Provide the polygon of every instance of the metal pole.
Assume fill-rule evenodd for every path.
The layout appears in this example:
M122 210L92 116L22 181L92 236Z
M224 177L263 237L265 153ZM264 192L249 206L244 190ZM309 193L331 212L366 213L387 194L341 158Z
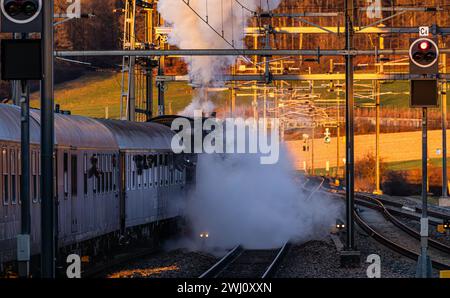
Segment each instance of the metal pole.
M160 115L160 116L165 114L164 94L164 82L158 82L158 115ZM164 57L161 57L159 63L158 74L159 76L164 75L164 71L163 67L164 61Z
M54 104L53 81L53 62L54 64L53 49L54 44L53 35L53 22L54 0L43 1L43 70L44 78L41 85L41 163L42 167L41 188L42 201L41 208L41 277L46 278L55 278L55 230L54 219L55 215L54 198L53 163L54 141Z
M146 83L146 120L148 121L152 118L153 112L153 69L151 65L151 61L149 59L147 62Z
M21 206L21 233L18 237L17 247L18 251L18 266L19 276L24 278L29 277L30 247L31 220L30 207L30 138L29 115L29 90L27 81L20 81L21 93L20 99L21 109L21 165L20 188L21 190L20 194Z
M441 93L442 107L441 106L442 112L442 157L442 198L446 199L448 196L448 190L447 159L447 103L447 83L446 78L442 83L442 89ZM444 74L446 71L446 59L447 54L442 55L443 70Z
M128 91L127 112L127 120L130 121L135 121L136 119L135 115L136 105L136 73L135 75L136 67L136 57L130 57L129 60L129 68L128 87Z
M312 131L311 142L311 174L313 177L315 173L314 156L314 146L315 128L315 119L313 115Z
M346 78L346 231L346 250L355 250L354 235L354 220L353 216L354 208L354 100L353 87L354 79L353 56L349 52L345 57L346 71L345 80ZM346 25L345 23L346 33L346 50L350 50L353 49L353 30L354 8L353 0L346 0L345 5Z
M428 208L427 199L428 194L427 191L427 156L428 158L427 149L427 112L427 108L423 108L422 111L422 204L421 227L421 246L420 255L418 259L417 269L416 276L419 277L426 278L431 277L431 263L430 259L427 254L428 240L428 223L427 206Z
M336 164L336 178L339 179L340 163L340 92L341 91L337 90L338 100L337 101L337 137L336 146L337 152L336 159L337 157Z
M376 111L376 144L375 148L376 154L376 170L375 189L374 194L381 195L382 193L381 187L380 160L380 94L381 90L380 85L380 80L375 81ZM384 39L382 35L379 35L379 46L381 50L384 49ZM380 65L378 69L378 73L383 73L384 69L382 59L380 59ZM384 56L379 56L382 57Z
M163 82L158 82L158 115L161 116L161 115L165 115L165 104L164 95L165 83ZM164 75L165 57L166 56L161 56L159 59L158 76ZM164 36L160 36L159 40L160 44L160 48L161 50L165 50L165 45ZM161 16L160 14L158 22L160 26L164 26L164 21Z
M380 93L380 82L376 80L375 84L376 100L376 144L375 148L376 156L376 170L375 189L374 194L381 195L382 191L380 187L381 182L380 167Z

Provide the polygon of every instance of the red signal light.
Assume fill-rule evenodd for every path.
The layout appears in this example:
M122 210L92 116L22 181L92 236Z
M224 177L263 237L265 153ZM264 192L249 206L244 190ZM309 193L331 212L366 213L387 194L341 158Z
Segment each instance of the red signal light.
M430 43L426 41L422 41L421 43L420 41L419 48L419 49L425 51L429 49L430 47Z

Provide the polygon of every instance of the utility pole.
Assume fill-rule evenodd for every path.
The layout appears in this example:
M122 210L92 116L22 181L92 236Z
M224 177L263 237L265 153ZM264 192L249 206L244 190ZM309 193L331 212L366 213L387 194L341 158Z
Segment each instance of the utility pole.
M41 277L46 278L55 278L55 222L54 183L53 179L54 173L53 164L54 142L54 107L53 76L54 50L53 27L54 0L43 1L43 70L44 78L41 85L41 166L42 164L41 191L42 199L41 210Z
M341 264L344 266L359 266L360 260L360 253L356 249L354 238L354 91L353 87L354 81L354 77L353 54L349 52L345 56L346 73L345 77L346 99L346 183L346 238L345 248L341 254ZM348 51L353 50L354 42L354 30L353 25L355 18L355 13L354 0L345 0L345 4L344 8L345 12L345 38L346 36L345 49Z
M336 147L337 153L336 158L336 177L337 181L339 181L340 163L340 91L338 88L337 93L337 136ZM338 83L339 85L339 80Z
M124 56L122 64L122 85L120 107L120 117L122 120L125 118L130 121L135 121L135 82L136 56ZM124 30L123 37L123 50L135 50L136 42L135 26L136 18L136 0L127 0L125 3ZM124 102L126 111L124 112Z
M421 253L419 257L417 271L415 276L425 278L431 277L431 261L427 251L428 251L428 203L427 199L428 195L428 173L427 169L428 163L428 156L427 151L428 147L427 138L427 127L428 123L427 114L427 109L425 106L422 110L422 191L422 203L421 226Z
M312 128L311 145L311 175L314 176L315 174L314 154L314 146L315 128L315 117L313 114L312 119Z
M150 59L147 60L146 77L146 105L145 103L146 109L146 116L145 114L146 121L148 121L152 118L153 112L153 67Z
M159 81L158 84L158 115L161 116L165 114L165 100L164 96L165 88L165 82L163 81ZM159 59L158 72L158 76L164 76L165 56L160 56ZM160 34L159 38L159 42L160 50L165 50L165 36ZM159 16L159 26L162 26L164 23L164 21L160 15Z
M448 200L448 186L447 163L447 105L447 79L443 79L441 87L441 107L442 117L441 115L442 121L442 198L440 199L440 203L443 203ZM442 73L446 73L447 69L446 64L447 54L442 54L441 58L443 68L442 69ZM441 205L447 205L446 203Z
M20 99L21 111L21 167L20 186L21 190L20 194L21 206L21 233L18 237L18 250L23 250L18 256L18 266L19 276L24 278L29 277L30 271L30 243L31 225L30 202L30 136L29 113L29 88L27 80L22 80L20 85L21 93Z
M145 67L146 65L145 74L146 93L145 96L145 110L144 112L145 116L145 120L148 121L152 118L153 112L153 61L151 57L145 58ZM146 13L146 19L145 42L150 48L154 48L154 29L153 20L155 8L154 7L145 9ZM152 5L157 5L154 1Z
M375 87L376 109L376 144L375 148L376 162L375 189L374 194L380 195L383 194L381 188L380 159L380 94L381 90L380 85L380 81L376 79L375 83L376 89ZM383 63L383 59L379 59L379 64L380 64L377 68L377 73L383 73L384 71ZM379 35L379 49L382 50L384 49L384 37L381 35ZM380 58L384 58L381 55Z

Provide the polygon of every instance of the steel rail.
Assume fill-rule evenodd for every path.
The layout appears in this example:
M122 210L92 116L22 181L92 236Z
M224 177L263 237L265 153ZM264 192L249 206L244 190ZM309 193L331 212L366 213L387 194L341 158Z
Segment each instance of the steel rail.
M246 250L240 245L238 245L235 247L216 263L198 278L216 278L222 273L226 272L226 268L234 262L246 251L252 251L250 250ZM282 247L278 249L276 255L267 267L264 272L259 278L269 278L273 276L276 272L283 258L286 254L290 246L290 242L286 242Z
M375 204L379 208L374 208L374 205L368 204L365 204L360 201L359 204L378 211L382 212L385 218L392 223L397 227L409 235L418 240L421 238L420 233L411 228L403 223L390 213L388 209L378 200L373 198L370 198ZM448 246L443 243L431 238L428 239L430 246L436 249L445 253L450 254L450 246ZM358 194L357 197L361 197Z
M413 260L417 260L419 256L418 254L402 246L391 241L387 238L383 236L368 225L359 215L357 211L354 210L355 220L358 224L368 235L387 247ZM360 194L356 194L357 199L355 202L359 205L363 205L369 208L381 211L386 218L396 226L411 236L420 239L420 234L402 223L392 215L380 201L374 198L368 197L370 200L375 202L375 204L369 201L361 199L362 195ZM433 239L429 239L430 246L443 252L449 253L450 247ZM432 266L437 269L442 270L449 270L450 266L435 260L432 260ZM327 191L327 193L343 198L342 193L331 193Z
M420 255L402 246L393 242L387 238L383 236L377 232L366 223L359 215L355 210L354 216L355 214L355 219L358 225L371 237L383 245L411 259L416 261ZM432 266L439 270L449 270L450 266L446 264L433 260L431 260Z
M273 277L281 262L283 258L287 253L287 252L290 247L290 243L288 242L286 242L280 249L278 253L273 261L269 266L266 271L262 276L263 280L265 278Z
M199 278L213 278L218 275L221 271L233 261L236 257L242 253L243 249L242 245L237 245L222 258L210 268L205 272L201 275L200 274Z

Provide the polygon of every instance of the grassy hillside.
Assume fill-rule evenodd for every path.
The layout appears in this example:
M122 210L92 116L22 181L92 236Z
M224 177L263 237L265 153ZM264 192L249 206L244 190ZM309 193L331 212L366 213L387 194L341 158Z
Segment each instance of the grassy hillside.
M84 76L78 79L60 84L55 87L55 102L60 105L62 110L70 110L72 114L81 115L92 117L105 117L105 109L108 108L109 118L118 118L120 109L121 74L101 73L93 73ZM167 113L176 113L184 109L191 101L196 92L186 82L174 82L169 84L165 96L166 100L165 103ZM218 104L224 102L229 92L221 92L211 99ZM39 109L39 91L32 94L31 106ZM157 91L155 87L154 94L154 111L157 111Z

